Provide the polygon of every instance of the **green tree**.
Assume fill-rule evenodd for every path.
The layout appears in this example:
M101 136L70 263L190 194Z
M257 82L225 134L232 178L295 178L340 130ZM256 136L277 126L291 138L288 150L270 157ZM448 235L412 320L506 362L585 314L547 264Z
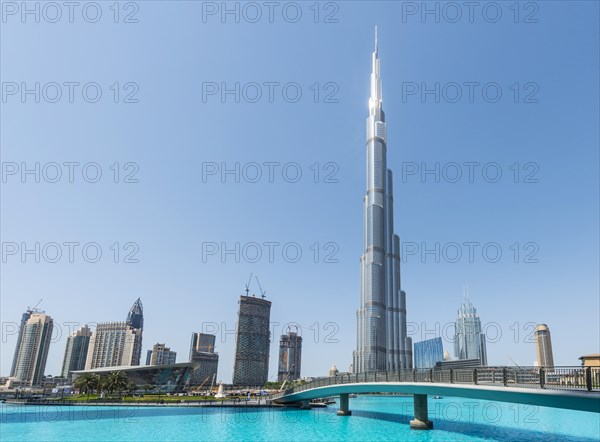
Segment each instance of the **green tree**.
M126 390L127 390L127 395L132 396L135 391L139 388L138 385L133 382L128 382Z
M90 391L97 387L98 380L99 376L95 374L91 373L85 373L79 376L78 376L74 383L75 387L88 396L89 401L89 395Z
M112 371L106 379L106 387L107 391L111 394L116 391L120 394L122 391L127 389L128 383L128 378L126 373L122 371Z
M106 378L103 376L96 374L94 374L95 378L95 385L94 385L97 395L100 396L102 392L102 390L106 388Z

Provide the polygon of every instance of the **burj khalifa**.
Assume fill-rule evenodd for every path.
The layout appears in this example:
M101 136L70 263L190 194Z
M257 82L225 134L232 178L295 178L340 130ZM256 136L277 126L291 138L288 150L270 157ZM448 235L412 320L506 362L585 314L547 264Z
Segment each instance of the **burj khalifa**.
M377 371L407 369L412 368L412 340L407 336L406 313L406 294L401 289L400 266L400 238L394 234L393 211L393 184L392 171L387 168L387 154L385 114L382 107L382 84L380 74L380 61L378 52L377 29L375 29L375 49L372 55L372 69L370 86L369 113L366 123L366 194L364 198L364 252L360 259L361 280L360 306L357 312L357 348L353 355L353 370L357 373Z

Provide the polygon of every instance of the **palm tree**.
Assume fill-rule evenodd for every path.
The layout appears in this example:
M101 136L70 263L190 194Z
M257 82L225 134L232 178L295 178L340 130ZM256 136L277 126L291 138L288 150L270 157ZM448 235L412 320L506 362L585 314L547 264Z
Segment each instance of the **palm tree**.
M106 380L106 387L110 394L114 392L114 391L118 391L120 395L122 390L126 389L128 385L128 381L127 374L122 371L112 371L108 376Z
M127 394L129 395L133 395L134 392L139 388L138 385L133 382L129 382L127 385Z
M95 384L94 384L96 392L98 397L101 395L102 391L103 387L104 389L106 385L106 378L100 375L96 374L95 375Z
M98 375L91 373L85 373L82 375L77 377L74 384L79 390L87 395L89 401L89 395L90 391L96 387Z

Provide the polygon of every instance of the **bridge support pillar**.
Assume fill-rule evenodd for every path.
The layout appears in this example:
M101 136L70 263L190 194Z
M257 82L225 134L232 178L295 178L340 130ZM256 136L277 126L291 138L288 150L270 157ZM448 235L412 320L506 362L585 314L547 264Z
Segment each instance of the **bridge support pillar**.
M339 409L337 413L338 416L348 416L352 413L349 409L349 394L340 394L340 400Z
M410 421L410 428L417 430L428 430L433 428L433 422L428 419L428 412L427 395L423 394L414 394L414 415L415 419Z
M308 400L303 400L302 402L301 400L300 409L303 410L309 410L311 409L310 405L310 401Z

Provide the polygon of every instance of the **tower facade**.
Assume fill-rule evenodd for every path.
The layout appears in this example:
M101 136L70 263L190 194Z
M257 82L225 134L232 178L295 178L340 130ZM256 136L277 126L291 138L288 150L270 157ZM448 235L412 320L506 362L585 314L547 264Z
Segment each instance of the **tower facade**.
M68 337L64 355L61 376L65 378L69 377L71 372L85 369L85 365L89 348L89 344L92 333L87 325L74 332Z
M216 336L212 334L200 333L192 333L189 361L194 363L195 366L190 379L190 385L200 385L211 386L216 379L218 368L219 355L214 351L215 347Z
M364 252L360 259L361 275L360 307L357 312L357 348L353 356L353 370L358 373L363 372L412 368L412 342L407 338L406 315L406 293L401 290L400 269L400 239L394 232L393 205L393 180L392 171L387 168L387 150L385 114L382 107L382 86L376 32L375 49L372 55L372 65L369 113L366 124L366 194L364 198Z
M553 368L554 366L553 360L553 356L550 332L548 326L545 324L539 324L535 330L536 345L537 355L537 360L538 366L542 367Z
M236 340L236 348L233 378L233 384L241 386L262 386L267 382L268 374L270 343L270 332L269 327L271 302L264 299L248 296L240 296Z
M454 350L454 356L460 359L479 359L482 366L487 364L487 355L485 335L482 331L480 319L475 308L469 299L466 296L458 312L457 319L455 325Z
M29 307L22 316L19 328L19 332L17 338L17 342L15 348L10 374L11 378L15 375L16 365L17 359L19 354L25 326L28 320L31 316L33 312Z
M96 328L90 339L90 340L85 370L103 367L140 365L141 350L142 330L133 328L125 321L117 321L113 322L99 323Z
M91 369L103 367L140 365L142 349L143 315L143 307L139 297L134 303L129 312L126 321L107 322L98 324L90 339L85 369Z
M40 385L43 379L52 335L53 325L53 319L44 313L40 312L32 312L24 325L18 351L15 362L14 378L30 386Z
M435 367L436 363L444 360L443 345L442 338L440 337L430 339L414 343L414 368L419 369Z
M137 299L132 306L129 311L126 321L134 328L139 329L143 329L144 318L143 317L143 306L141 300L141 298L137 298Z
M282 382L286 380L291 381L300 379L301 367L302 337L297 334L297 332L288 331L287 335L282 335L280 339L279 348L278 381Z
M163 343L156 343L153 347L150 356L149 365L168 365L176 363L176 352L172 351Z
M192 336L190 346L190 361L192 360L192 356L194 352L204 352L213 353L215 347L216 335L203 333L192 333Z

